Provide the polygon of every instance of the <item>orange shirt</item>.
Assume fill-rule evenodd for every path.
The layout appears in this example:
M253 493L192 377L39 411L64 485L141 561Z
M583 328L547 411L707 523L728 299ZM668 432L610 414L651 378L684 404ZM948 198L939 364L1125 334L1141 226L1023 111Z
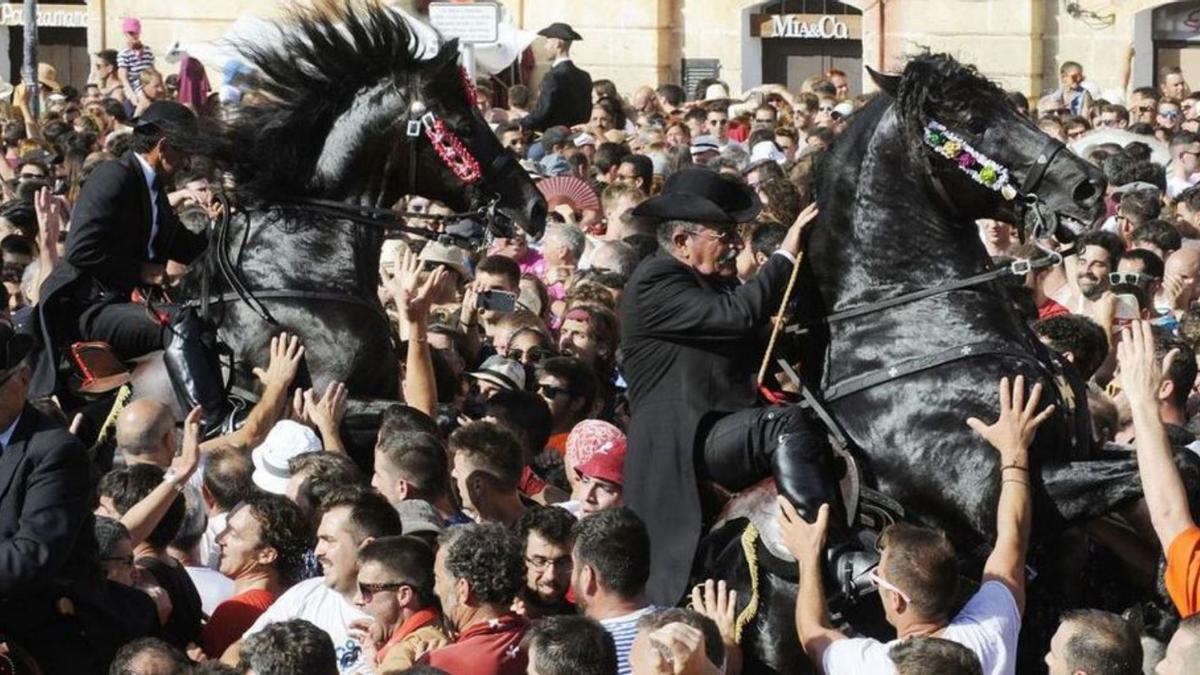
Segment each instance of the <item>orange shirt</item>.
M1200 527L1194 526L1177 535L1167 551L1167 563L1165 575L1165 584L1172 600L1184 619L1200 611Z

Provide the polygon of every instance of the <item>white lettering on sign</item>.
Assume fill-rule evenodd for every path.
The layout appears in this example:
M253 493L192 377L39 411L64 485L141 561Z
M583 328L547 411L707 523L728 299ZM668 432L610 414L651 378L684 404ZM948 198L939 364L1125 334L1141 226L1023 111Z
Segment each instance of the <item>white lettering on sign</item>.
M60 5L39 5L37 12L37 22L39 27L72 28L87 28L87 10L85 6ZM24 8L22 4L10 3L2 3L0 7L0 25L7 26L24 26Z
M498 27L500 15L499 5L494 2L461 3L455 2L431 2L429 6L429 23L447 39L457 38L461 43L476 44L493 43L498 40Z
M771 15L771 21L772 37L783 38L822 39L849 39L850 35L849 26L832 15L825 15L814 21L805 21L798 15Z

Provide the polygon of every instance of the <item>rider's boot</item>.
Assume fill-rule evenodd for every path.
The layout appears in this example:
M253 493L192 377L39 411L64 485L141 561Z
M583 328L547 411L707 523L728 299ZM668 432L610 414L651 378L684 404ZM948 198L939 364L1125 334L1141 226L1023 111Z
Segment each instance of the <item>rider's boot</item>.
M206 438L233 431L235 407L226 399L219 362L216 357L215 345L205 343L207 335L202 321L191 308L185 308L176 314L171 322L163 359L177 398L186 412L198 405L202 407L201 434Z
M811 434L789 433L781 436L772 461L777 490L794 505L802 518L811 523L815 521L820 505L828 503L830 510L827 537L827 578L834 586L836 593L849 599L856 598L872 586L867 573L877 565L879 556L872 543L874 539L873 533L852 529L847 523L846 511L839 485L839 476L832 450L824 442L815 442Z

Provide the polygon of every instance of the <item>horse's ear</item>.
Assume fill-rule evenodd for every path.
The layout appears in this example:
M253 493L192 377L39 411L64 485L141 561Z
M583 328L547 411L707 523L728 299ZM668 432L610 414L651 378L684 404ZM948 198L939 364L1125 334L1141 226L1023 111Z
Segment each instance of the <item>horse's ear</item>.
M877 71L867 65L867 70L874 83L883 91L893 98L897 96L900 80L900 76L887 74Z

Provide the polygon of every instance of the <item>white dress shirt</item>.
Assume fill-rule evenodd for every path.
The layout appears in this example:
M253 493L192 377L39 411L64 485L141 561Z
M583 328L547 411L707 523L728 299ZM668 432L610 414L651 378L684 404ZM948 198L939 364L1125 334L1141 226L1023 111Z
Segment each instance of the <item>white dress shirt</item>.
M153 243L156 237L159 227L157 205L158 192L154 187L154 183L156 176L156 172L146 160L138 153L134 153L134 155L142 167L143 173L150 198L152 221L150 237L147 243L147 254L150 259L154 259L154 254Z

